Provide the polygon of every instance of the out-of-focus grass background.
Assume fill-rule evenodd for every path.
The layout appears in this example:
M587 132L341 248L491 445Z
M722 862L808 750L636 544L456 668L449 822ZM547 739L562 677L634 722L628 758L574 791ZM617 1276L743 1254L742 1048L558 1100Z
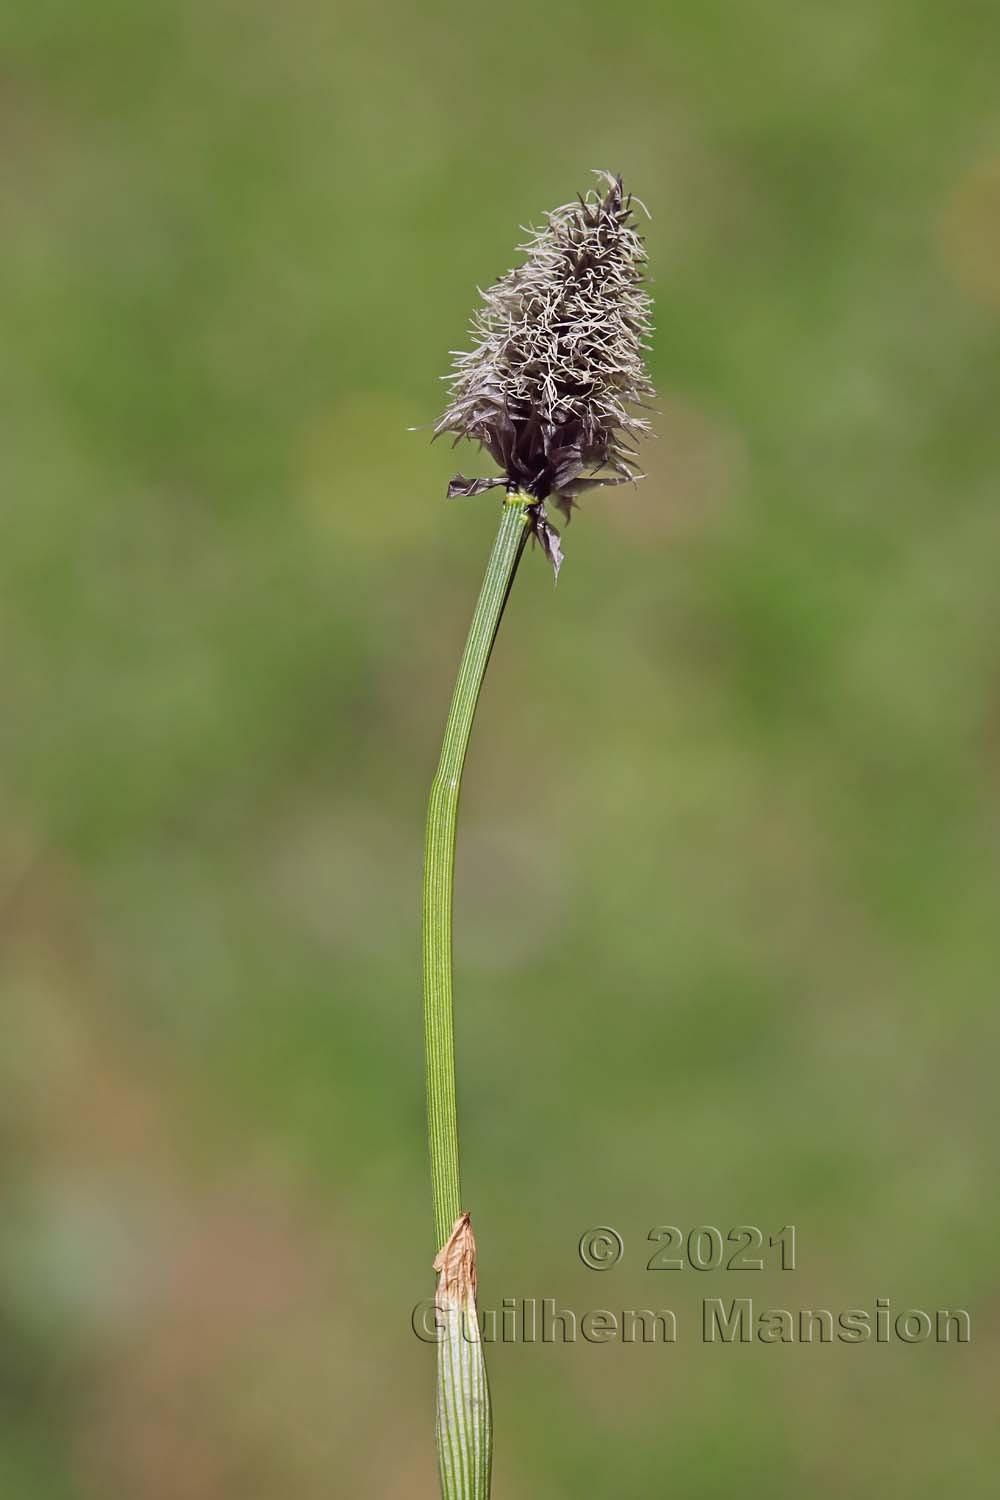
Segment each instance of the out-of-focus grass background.
M482 1301L551 1295L570 1308L674 1306L681 1326L676 1347L494 1347L498 1500L523 1497L992 1495L998 1454L987 1451L997 1375L995 1127L1000 799L1000 193L999 14L986 0L723 3L327 5L42 0L5 11L2 26L2 727L0 863L3 951L0 1482L23 1499L242 1500L433 1497L432 1352L409 1333L410 1307L432 1284L420 1025L418 900L423 808L456 658L494 525L495 501L444 502L455 456L406 429L437 416L448 350L461 345L476 289L508 267L519 225L587 185L590 167L619 168L650 206L661 415L643 486L592 498L570 530L557 592L540 556L526 558L480 710L462 814L456 950L466 1197L480 1238ZM972 1345L705 1348L697 1336L700 1297L748 1295L787 1307L969 1307ZM650 1227L796 1223L800 1269L784 1276L645 1272ZM626 1259L603 1277L579 1265L577 1237L598 1222L621 1230Z

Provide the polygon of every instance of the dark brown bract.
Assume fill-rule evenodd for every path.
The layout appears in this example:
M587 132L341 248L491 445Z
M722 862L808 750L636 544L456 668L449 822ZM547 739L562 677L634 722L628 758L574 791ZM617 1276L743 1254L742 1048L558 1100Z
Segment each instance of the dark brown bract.
M557 573L561 558L557 532L545 512L544 501L552 501L569 520L575 497L588 488L641 478L634 462L635 442L650 424L636 413L654 393L642 357L651 331L651 299L641 286L646 257L643 240L633 225L632 196L624 194L621 178L600 172L608 187L546 214L546 224L521 247L527 259L486 291L472 324L473 350L455 353L449 406L435 427L435 436L448 432L480 442L503 471L499 476L473 480L456 474L448 495L476 494L499 484L533 497L528 519Z

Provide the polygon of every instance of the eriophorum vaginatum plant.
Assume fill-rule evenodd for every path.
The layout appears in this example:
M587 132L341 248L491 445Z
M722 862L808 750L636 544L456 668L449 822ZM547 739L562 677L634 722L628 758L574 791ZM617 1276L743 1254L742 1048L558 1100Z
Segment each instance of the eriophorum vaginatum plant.
M528 536L539 541L557 576L563 558L551 507L569 520L578 496L592 487L636 480L635 442L649 425L640 413L653 393L643 359L651 329L651 300L643 288L645 249L620 177L599 172L602 187L546 215L546 223L521 247L525 260L488 290L473 321L473 350L455 355L448 407L434 431L472 439L488 452L502 473L481 478L453 477L448 495L477 495L498 486L505 490L498 529L458 672L428 809L423 896L423 975L429 1135L436 1246L438 1351L437 1442L443 1500L488 1500L493 1434L476 1303L476 1246L460 1192L452 995L452 923L455 840L461 778L475 709L505 604Z

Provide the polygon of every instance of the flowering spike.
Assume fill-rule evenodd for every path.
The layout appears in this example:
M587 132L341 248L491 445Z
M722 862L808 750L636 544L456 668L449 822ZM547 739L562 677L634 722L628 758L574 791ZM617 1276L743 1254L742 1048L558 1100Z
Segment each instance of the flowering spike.
M519 247L527 259L482 294L484 306L472 317L473 350L456 354L449 386L450 403L435 428L435 436L448 432L480 442L504 473L491 479L469 480L458 474L451 482L448 495L475 494L499 483L533 498L527 514L532 531L557 573L562 557L555 529L544 512L548 500L569 520L576 496L593 486L622 483L643 477L633 464L634 441L649 429L648 421L633 411L654 394L642 357L651 331L651 299L642 286L646 255L643 240L631 223L633 197L624 194L621 178L604 172L596 174L607 184L603 195L595 190L545 215L547 223Z

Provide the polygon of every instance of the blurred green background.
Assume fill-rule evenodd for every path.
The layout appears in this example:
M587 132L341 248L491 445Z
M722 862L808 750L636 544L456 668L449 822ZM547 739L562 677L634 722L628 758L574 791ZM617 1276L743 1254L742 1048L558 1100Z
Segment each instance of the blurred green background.
M987 0L625 4L357 5L36 0L2 14L2 394L0 884L3 953L0 1490L26 1499L255 1500L434 1496L433 1353L410 1333L410 1307L433 1288L418 976L422 817L455 665L494 526L495 500L444 502L447 476L491 467L406 430L438 415L449 350L462 345L476 290L508 267L522 225L612 168L649 203L659 409L644 485L591 497L569 531L558 590L540 555L525 558L482 703L463 796L456 950L465 1194L480 1241L481 1301L550 1295L569 1308L674 1307L677 1346L493 1347L497 1500L601 1496L985 1496L994 1493L997 1301L995 1156L1000 795L1000 104L1000 14ZM700 1298L746 1296L787 1307L968 1307L970 1346L704 1347L697 1335ZM650 1227L799 1226L795 1274L647 1273ZM626 1257L603 1276L583 1269L575 1245L597 1223L620 1230Z

